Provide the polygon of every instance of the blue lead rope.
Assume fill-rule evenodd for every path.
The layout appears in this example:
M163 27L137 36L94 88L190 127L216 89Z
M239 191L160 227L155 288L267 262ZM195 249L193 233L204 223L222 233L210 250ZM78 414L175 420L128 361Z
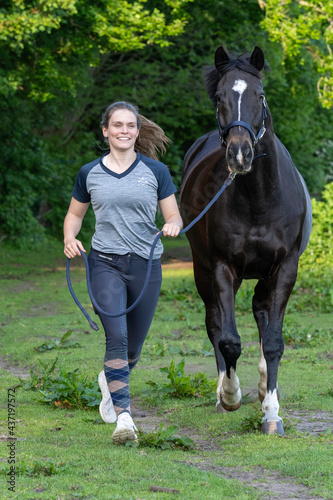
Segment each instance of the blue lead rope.
M90 282L88 259L84 252L80 250L85 262L87 287L90 299L96 311L108 317L116 318L125 315L134 309L140 301L145 293L149 282L151 271L154 251L157 244L163 233L161 230L156 236L152 245L150 252L146 276L144 284L140 294L132 305L122 312L116 313L109 313L101 309L94 298L91 287ZM220 190L198 216L185 228L178 234L184 234L196 224L206 213L217 200L226 188L231 185L232 182L236 175L235 173L230 173ZM88 321L91 328L96 331L100 329L98 326L90 317L87 312L81 304L75 294L71 283L70 274L70 258L67 258L66 267L66 277L69 290L75 302Z

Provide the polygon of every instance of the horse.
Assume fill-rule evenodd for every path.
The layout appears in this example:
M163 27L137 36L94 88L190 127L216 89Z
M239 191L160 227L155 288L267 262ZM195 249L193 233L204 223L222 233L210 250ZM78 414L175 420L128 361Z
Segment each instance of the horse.
M256 46L251 54L245 54L233 59L221 45L215 52L215 65L206 68L204 76L207 92L216 109L217 128L196 140L184 156L180 194L180 210L186 225L206 206L230 175L229 186L200 221L186 233L192 252L195 284L205 307L205 323L208 336L214 348L218 374L217 393L217 411L234 411L240 407L242 398L236 366L241 350L241 340L237 330L235 318L235 297L243 279L255 280L252 309L259 333L260 349L258 396L262 404L262 433L284 435L283 423L279 413L278 366L284 350L282 327L287 304L296 281L299 259L309 241L312 222L311 200L304 180L294 165L287 149L274 133L272 119L262 86L262 72L267 67L262 49Z

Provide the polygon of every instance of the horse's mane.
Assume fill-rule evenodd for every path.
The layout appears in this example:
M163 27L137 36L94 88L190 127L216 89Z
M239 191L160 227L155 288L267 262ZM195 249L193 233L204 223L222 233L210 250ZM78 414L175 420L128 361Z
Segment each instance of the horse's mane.
M204 69L204 79L207 92L210 98L216 107L216 92L217 86L220 80L225 74L234 69L238 69L253 75L259 79L263 78L262 77L262 73L253 66L250 62L250 54L245 54L235 58L231 59L219 65L219 70L217 70L215 66L209 66ZM264 69L267 70L269 69L267 64L265 63Z

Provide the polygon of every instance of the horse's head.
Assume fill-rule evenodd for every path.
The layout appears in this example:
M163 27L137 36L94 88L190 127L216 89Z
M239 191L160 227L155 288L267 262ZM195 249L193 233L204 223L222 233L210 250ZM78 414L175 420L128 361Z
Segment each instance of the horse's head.
M223 47L219 47L215 54L215 67L208 69L206 73L206 84L208 93L216 107L216 116L222 145L226 146L226 158L229 171L238 174L248 173L251 169L254 156L254 148L266 131L265 122L267 115L267 107L261 80L261 70L265 67L264 54L260 48L256 47L250 56L242 56L236 59L231 59Z

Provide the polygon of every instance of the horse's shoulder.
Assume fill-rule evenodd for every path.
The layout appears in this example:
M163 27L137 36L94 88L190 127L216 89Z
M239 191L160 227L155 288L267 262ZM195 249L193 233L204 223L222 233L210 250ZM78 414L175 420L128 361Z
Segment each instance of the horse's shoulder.
M183 169L186 169L193 159L197 157L197 155L203 152L209 154L212 149L218 149L221 147L220 143L219 134L217 130L213 130L205 134L197 139L191 146L188 150L184 158Z
M202 166L203 162L210 165L212 161L217 161L223 157L224 151L221 146L218 130L214 130L207 133L196 140L188 150L184 158L182 172L183 184L188 177L197 167Z

